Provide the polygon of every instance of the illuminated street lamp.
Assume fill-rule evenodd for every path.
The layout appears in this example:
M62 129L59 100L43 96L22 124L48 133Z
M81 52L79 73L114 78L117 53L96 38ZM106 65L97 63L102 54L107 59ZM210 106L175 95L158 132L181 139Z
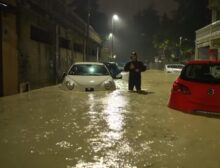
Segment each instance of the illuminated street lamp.
M108 37L108 39L111 39L113 35L111 32Z
M114 14L116 15L113 15L113 20L117 20L115 21L119 20L119 19L118 15Z
M111 58L113 58L114 54L114 33L115 23L114 25L115 21L118 21L119 19L118 14L117 16L116 14L112 16L112 29L111 38L112 42L111 51Z

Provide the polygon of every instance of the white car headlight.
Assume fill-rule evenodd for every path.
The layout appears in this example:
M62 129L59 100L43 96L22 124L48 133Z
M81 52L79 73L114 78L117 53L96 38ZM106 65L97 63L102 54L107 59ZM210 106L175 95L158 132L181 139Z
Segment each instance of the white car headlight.
M114 85L115 84L111 81L106 81L105 83L104 81L104 86L106 90L108 90L112 89L112 88Z
M75 86L74 82L66 81L65 83L66 87L70 90L73 90Z

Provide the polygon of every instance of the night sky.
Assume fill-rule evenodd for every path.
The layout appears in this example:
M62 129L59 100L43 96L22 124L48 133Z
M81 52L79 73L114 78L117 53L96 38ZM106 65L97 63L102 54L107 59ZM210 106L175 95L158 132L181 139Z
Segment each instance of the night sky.
M114 27L115 31L114 44L114 50L117 54L118 61L122 60L126 60L128 59L131 52L132 51L137 51L139 54L139 58L142 58L146 56L143 52L144 49L140 49L139 44L139 37L137 37L141 35L135 34L135 36L131 24L133 20L133 16L140 11L141 11L148 8L149 6L153 4L154 8L157 10L160 15L167 13L170 17L173 10L177 9L177 4L173 1L175 0L99 0L99 7L100 11L106 14L108 18L109 22L109 26L110 30L112 24L111 19L113 14L117 14L119 16L120 20L116 22ZM110 48L111 46L111 41L107 41L106 47Z

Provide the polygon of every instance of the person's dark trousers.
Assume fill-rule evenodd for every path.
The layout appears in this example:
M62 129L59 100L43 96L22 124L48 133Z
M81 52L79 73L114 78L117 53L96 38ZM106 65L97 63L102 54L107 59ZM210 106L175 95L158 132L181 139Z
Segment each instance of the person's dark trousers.
M129 78L129 82L128 87L129 91L132 91L134 88L135 87L137 91L140 91L141 89L141 80L140 76L132 76Z
M133 80L129 79L128 89L129 91L133 91L135 85Z

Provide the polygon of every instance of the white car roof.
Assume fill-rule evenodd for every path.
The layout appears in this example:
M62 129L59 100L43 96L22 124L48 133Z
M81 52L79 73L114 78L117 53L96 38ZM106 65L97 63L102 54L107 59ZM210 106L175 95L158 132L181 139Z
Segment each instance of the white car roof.
M100 65L105 65L103 63L97 62L75 62L74 65L81 64L87 64Z

